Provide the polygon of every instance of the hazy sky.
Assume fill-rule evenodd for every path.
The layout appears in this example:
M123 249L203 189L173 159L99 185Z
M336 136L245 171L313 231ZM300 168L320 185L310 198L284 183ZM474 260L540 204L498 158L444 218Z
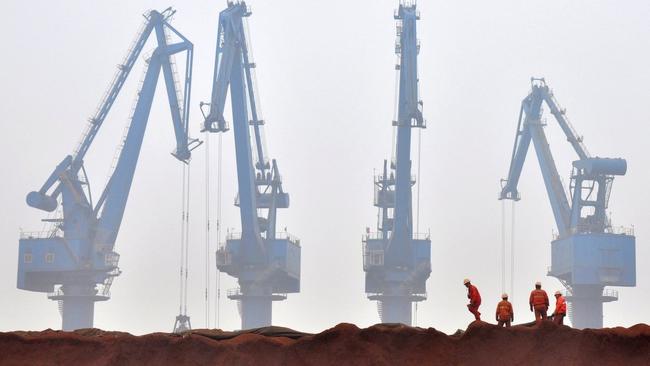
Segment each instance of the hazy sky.
M650 1L504 1L421 1L419 74L427 128L422 134L420 231L431 231L433 271L427 285L429 300L418 305L417 324L451 332L470 323L462 279L469 276L482 292L485 317L490 320L501 292L501 202L497 200L499 181L507 172L520 103L529 90L530 76L544 76L593 155L627 158L628 174L615 180L610 207L614 225L635 226L637 241L637 288L619 288L620 301L605 305L605 326L628 325L649 321L650 286L648 260L650 164L648 102L650 98ZM394 64L395 23L392 16L397 0L249 1L254 15L249 19L270 156L277 158L286 189L291 195L291 208L281 211L279 225L302 239L302 292L274 305L274 324L315 332L345 321L366 327L379 321L375 303L365 299L360 240L367 226L375 228L377 211L372 204L372 174L390 154L395 83ZM6 35L0 65L0 131L6 144L0 157L5 177L0 192L3 212L0 236L4 248L0 261L0 330L61 328L57 306L43 294L15 289L19 230L40 230L43 213L24 204L25 193L39 188L62 158L71 152L141 23L143 11L174 6L178 11L172 24L196 45L190 132L197 137L201 120L197 103L209 100L218 14L227 1L166 2L162 1L5 1L0 31ZM123 274L114 281L111 301L96 304L95 327L141 333L171 330L178 311L181 164L169 155L175 145L166 98L159 87L116 248ZM527 294L539 278L550 292L562 288L558 281L545 275L550 262L550 243L555 226L538 165L531 149L520 184L522 199L516 206L514 306L518 322L533 319L527 308ZM192 216L189 312L194 328L205 327L205 152L200 148L192 161ZM112 157L132 105L143 64L140 59L86 160L95 194L103 187ZM236 192L233 135L224 134L223 225L240 231L239 213L232 203ZM546 128L558 167L566 182L574 156L554 121ZM240 323L235 302L221 297L220 328L237 329ZM209 266L214 285L216 240L211 244ZM237 286L233 279L223 274L222 290Z

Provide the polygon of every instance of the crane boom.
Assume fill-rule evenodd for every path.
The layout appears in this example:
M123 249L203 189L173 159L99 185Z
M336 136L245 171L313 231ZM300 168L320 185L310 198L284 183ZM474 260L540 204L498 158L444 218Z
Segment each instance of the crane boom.
M101 103L97 113L91 118L89 127L75 153L66 157L56 168L39 191L31 192L27 195L27 202L30 206L46 211L54 211L61 201L62 214L52 231L42 237L27 235L21 237L19 253L18 288L31 291L48 292L48 297L61 303L64 330L93 327L94 301L109 300L112 281L120 272L118 268L119 255L113 251L126 206L160 73L164 75L173 124L176 135L176 149L173 155L184 163L189 162L191 151L199 145L200 141L188 137L189 100L193 45L167 22L175 12L170 7L162 12L150 11L145 16L145 24L138 36ZM139 91L136 105L120 150L117 162L99 199L93 203L90 184L84 168L83 159L118 95L135 61L141 53L152 32L156 32L157 46L147 61L146 72ZM186 51L187 59L183 98L180 99L173 69L173 55ZM176 43L169 43L169 30L181 39Z

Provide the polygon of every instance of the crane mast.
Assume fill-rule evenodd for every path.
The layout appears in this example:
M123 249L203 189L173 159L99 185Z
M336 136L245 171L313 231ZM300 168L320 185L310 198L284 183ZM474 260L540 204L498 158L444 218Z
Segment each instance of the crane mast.
M625 159L592 157L566 116L566 111L560 106L544 79L531 78L531 91L522 102L508 176L502 183L500 199L519 200L518 183L531 139L534 146L557 227L558 233L552 243L552 264L547 275L555 277L567 288L567 300L570 305L570 317L574 326L578 328L600 328L603 324L603 303L618 300L617 291L605 290L605 286L636 286L635 237L631 229L613 227L607 213L608 204L614 177L626 175L627 165ZM565 192L544 131L545 123L542 117L542 106L545 102L579 159L573 162L569 193Z
M169 8L162 12L151 11L144 15L144 25L116 74L95 115L89 119L89 124L80 144L72 155L66 156L38 191L29 192L26 199L29 206L48 212L56 211L60 205L62 209L59 218L42 220L54 224L52 230L43 234L24 233L19 242L19 259L17 287L24 290L48 293L48 298L59 302L63 331L93 327L94 302L108 300L113 279L121 273L118 267L119 254L113 251L126 206L151 108L161 70L164 77L176 140L176 149L172 154L182 162L188 163L193 149L201 142L188 137L188 124L193 44L168 23L175 11ZM115 165L104 189L96 202L92 201L91 189L84 165L84 158L152 32L156 34L157 46L147 61L146 72L139 91L137 101ZM186 52L186 70L182 98L176 82L172 56L181 52ZM181 41L170 43L172 33Z
M426 281L431 273L430 250L431 243L428 236L414 233L413 217L412 188L416 182L411 173L411 129L416 128L426 128L422 113L422 104L418 95L418 84L417 59L419 48L416 25L419 15L414 2L402 1L395 15L398 37L395 50L398 57L396 69L399 74L398 105L397 121L392 122L397 131L395 160L391 160L390 165L385 159L382 173L374 179L375 193L374 205L379 208L379 220L376 233L367 233L363 240L363 264L366 274L365 287L369 299L378 301L378 308L382 322L412 324L412 302L426 300Z
M238 301L242 322L242 329L247 329L268 326L272 324L272 301L286 300L287 293L298 293L300 288L300 241L287 233L277 233L277 209L289 208L289 195L283 190L282 181L276 160L269 158L264 145L263 128L265 123L259 114L258 97L256 93L254 73L255 64L250 53L250 40L244 20L252 14L245 2L228 2L228 7L219 14L219 21L211 102L201 106L210 106L205 114L204 131L215 132L226 132L229 128L224 115L226 99L229 90L231 101L238 187L239 192L234 204L240 209L241 233L229 233L225 244L219 248L216 254L218 269L238 279L239 287L228 291L228 298Z

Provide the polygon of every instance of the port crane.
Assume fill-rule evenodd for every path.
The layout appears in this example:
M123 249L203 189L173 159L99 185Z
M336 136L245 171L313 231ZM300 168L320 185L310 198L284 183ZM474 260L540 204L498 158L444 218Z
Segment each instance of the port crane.
M565 109L561 108L544 79L531 78L531 92L522 100L508 177L502 180L500 199L519 200L518 183L529 146L533 142L558 232L551 244L552 264L547 274L556 278L566 287L570 318L575 328L601 328L603 324L603 303L618 300L618 292L606 289L605 286L636 286L635 239L632 229L613 227L607 212L614 177L626 175L627 168L626 159L594 157L587 150L582 139L568 120ZM565 192L544 131L545 123L542 118L544 102L579 158L573 161L569 192Z
M56 218L43 220L53 223L52 229L42 234L26 233L20 238L17 287L24 290L48 293L48 298L59 302L63 331L93 327L94 302L109 300L111 283L120 273L118 266L119 256L114 249L133 179L159 76L163 74L176 140L175 157L184 163L189 163L192 150L201 142L188 136L188 127L193 45L169 23L175 11L169 8L161 12L153 10L144 14L144 23L99 105L97 111L90 119L79 145L72 155L66 156L47 179L40 189L29 193L26 199L28 205L39 210L58 213ZM84 159L149 38L155 34L157 46L146 60L146 71L140 85L137 100L106 186L94 201L84 163ZM184 52L187 57L182 90L178 83L173 55Z
M238 301L242 330L267 326L272 324L272 302L287 299L287 293L298 293L300 288L300 241L286 232L277 232L277 209L289 208L289 194L284 190L276 159L270 159L264 144L264 121L259 114L259 98L256 91L254 72L256 65L252 60L250 41L245 21L252 13L245 2L228 2L227 8L219 13L219 17L212 93L210 103L202 103L205 118L203 130L216 133L229 131L229 124L225 121L224 110L228 92L230 96L237 171L238 193L234 203L239 209L242 229L241 233L228 232L225 244L217 250L216 259L218 269L238 279L239 288L229 290L227 294L229 299Z
M399 74L398 105L397 120L392 122L396 131L396 156L389 162L385 160L382 173L374 178L374 204L379 210L377 232L367 232L363 238L363 268L365 272L365 290L369 299L378 301L378 307L381 321L385 323L400 323L412 325L412 303L426 300L426 282L431 272L431 242L429 236L414 232L412 188L415 184L415 179L411 173L411 129L426 127L422 112L422 103L419 98L417 64L417 58L420 47L417 37L416 24L420 17L415 2L402 1L394 15L397 22L397 39L395 49L398 59L396 69Z

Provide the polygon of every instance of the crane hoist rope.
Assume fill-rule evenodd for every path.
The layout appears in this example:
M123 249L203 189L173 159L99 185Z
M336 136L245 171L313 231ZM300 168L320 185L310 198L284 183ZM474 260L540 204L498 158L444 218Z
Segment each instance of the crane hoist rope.
M191 179L191 167L189 163L183 168L187 168L187 179L185 183L186 190L185 195L186 199L185 200L186 204L185 211L185 244L184 267L185 273L183 287L184 285L184 300L183 298L184 306L183 311L184 315L187 315L188 278L189 266L189 248L190 242L189 238L190 228L190 209L191 203L190 199Z
M501 258L500 262L501 266L501 292L503 293L505 292L506 274L505 276L506 270L506 237L505 235L506 229L505 225L506 221L506 210L505 201L501 201L501 246L500 250L501 254Z
M416 189L417 189L416 198L416 232L420 232L419 230L420 214L420 193L422 184L421 169L421 141L422 129L418 129L417 155L417 175L418 183ZM417 302L416 304L416 310L417 308Z
M181 227L180 250L179 293L179 314L176 318L173 333L181 333L192 329L190 318L187 314L188 292L189 252L190 238L189 234L190 230L190 213L191 203L190 199L191 179L191 167L189 162L182 166L182 171L181 175L182 179L181 188L182 186L181 199Z
M210 161L210 137L206 130L204 138L205 144L205 185L204 189L205 211L205 241L204 264L205 285L204 292L205 327L210 328L210 277L211 239L211 228L210 224L211 220L211 206L210 181L211 170L210 169L211 164Z
M211 297L210 293L211 287L210 275L212 228L211 224L212 220L212 209L211 180L212 152L210 148L211 135L206 129L204 138L206 147L205 160L205 189L206 219L205 236L206 240L205 247L205 312L206 326L209 327L210 321L210 303ZM222 203L222 153L223 135L219 133L217 143L217 170L216 205L215 234L218 248L221 239ZM216 267L214 295L214 315L215 327L219 328L220 324L221 277L221 271ZM208 106L210 103L200 103L200 109L204 119L207 118L203 106Z
M515 297L514 272L515 274L515 227L516 229L515 222L516 212L515 208L516 206L516 202L512 200L511 209L511 233L510 256L511 254L510 261L510 301L514 301Z
M183 305L184 283L183 279L184 275L184 258L185 252L184 248L185 240L185 231L186 227L185 222L186 194L186 167L182 165L181 170L181 204L180 235L179 272L179 314L183 315Z
M216 226L217 247L221 239L222 227L222 152L223 134L218 134L217 159L217 193L216 222L217 228ZM221 271L217 266L216 271L216 280L215 303L215 324L218 329L220 326L221 294Z
M510 237L507 236L507 210L505 200L502 200L501 209L501 246L500 250L501 280L501 293L508 292L510 301L514 300L515 289L514 288L515 256L515 201L512 202L510 214ZM509 281L509 290L506 289ZM509 269L509 278L508 275L508 267Z

